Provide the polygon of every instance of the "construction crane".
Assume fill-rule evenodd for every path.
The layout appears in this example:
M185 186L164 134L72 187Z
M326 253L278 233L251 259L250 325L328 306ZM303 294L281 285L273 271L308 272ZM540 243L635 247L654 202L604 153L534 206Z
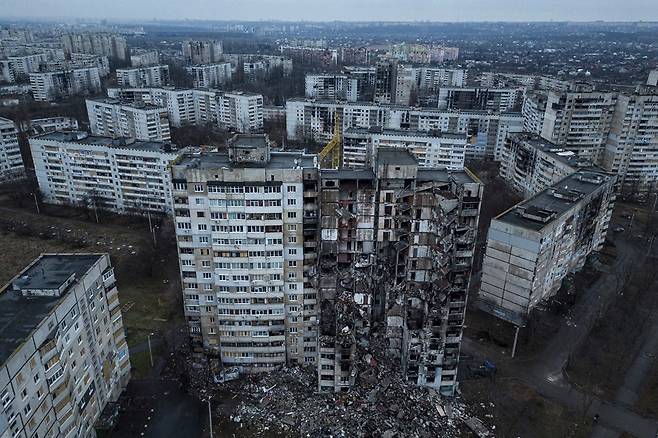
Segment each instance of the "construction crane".
M334 121L334 131L333 136L330 142L326 144L324 148L320 151L319 156L321 165L327 157L331 154L331 168L337 169L340 165L341 159L341 143L340 126L339 128L340 120L338 113L336 111Z

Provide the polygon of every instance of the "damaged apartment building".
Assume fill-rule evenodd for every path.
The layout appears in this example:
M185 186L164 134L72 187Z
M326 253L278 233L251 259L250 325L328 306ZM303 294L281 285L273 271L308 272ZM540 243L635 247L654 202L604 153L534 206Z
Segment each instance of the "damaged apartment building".
M384 348L388 356L398 360L407 381L434 388L447 395L454 394L461 335L482 191L481 183L467 171L450 172L442 168L423 168L408 150L380 148L371 168L320 170L321 190L320 199L321 229L318 274L319 336L318 389L323 392L348 390L355 382L364 361L374 360L369 351L369 335L374 328L385 332L387 344Z
M263 371L279 366L304 363L318 366L318 389L323 392L346 391L353 384L366 357L387 355L401 366L408 381L436 388L444 394L453 394L482 189L481 183L467 171L420 167L409 151L379 147L373 167L354 169L320 169L315 154L272 151L266 135L238 135L229 142L228 152L212 151L185 155L171 166L176 227L186 318L195 344L218 355L225 366L238 366L244 374ZM367 352L373 328L389 339L387 344Z
M478 304L483 310L520 327L524 325L530 312L543 301L549 299L557 293L565 276L582 268L589 254L600 249L603 245L614 205L615 193L615 176L588 168L578 170L511 208L493 219L489 229L485 256L483 261L482 278Z

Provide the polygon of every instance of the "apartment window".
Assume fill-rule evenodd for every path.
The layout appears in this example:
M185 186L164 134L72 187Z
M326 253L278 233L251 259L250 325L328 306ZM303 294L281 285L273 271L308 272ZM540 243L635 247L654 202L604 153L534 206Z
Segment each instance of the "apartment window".
M296 186L287 186L287 192L296 192Z
M289 224L287 225L288 231L296 231L297 229L297 225L295 224Z
M205 236L200 236L199 238L199 242L202 243L209 243L209 237Z
M297 261L291 260L292 261L288 261L288 267L296 267L297 265Z
M296 236L289 236L288 241L290 243L296 243L297 241L297 240Z
M212 273L208 272L204 272L203 274L202 272L202 278L205 279L211 279L212 277Z
M287 201L287 205L292 206L296 205L296 199L292 198L293 199L288 199Z
M197 211L197 216L198 218L202 218L205 217L205 212L203 212L199 211L198 213Z
M291 248L289 249L288 250L288 254L291 255L296 255L297 253L297 249Z
M294 334L296 334L298 332L297 327L290 327L289 329L289 333Z
M198 224L198 230L201 231L206 231L207 229L207 225L205 224Z
M180 191L184 191L187 190L187 184L185 183L174 183L173 186L174 186L174 190Z
M203 184L195 184L194 187L194 191L197 192L203 192L204 190L204 188Z
M187 230L191 230L191 223L184 222L180 222L176 224L178 229Z
M207 260L203 260L202 262L202 266L208 268L212 267L211 266L211 262Z
M288 218L291 219L295 219L297 214L296 212L288 212L287 215Z
M288 289L291 290L297 290L297 284L295 283L291 283L293 284L288 284Z

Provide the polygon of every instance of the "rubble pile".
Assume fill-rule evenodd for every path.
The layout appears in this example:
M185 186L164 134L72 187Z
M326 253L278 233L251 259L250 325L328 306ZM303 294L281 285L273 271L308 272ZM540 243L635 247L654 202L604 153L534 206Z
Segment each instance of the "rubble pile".
M232 418L234 422L246 427L255 436L271 435L275 431L285 436L289 435L309 437L384 437L391 438L458 437L464 419L468 418L465 406L458 401L444 399L434 390L403 382L400 374L381 364L372 354L365 354L362 359L362 370L357 377L357 384L345 393L324 394L316 392L316 370L312 367L285 368L268 373L243 377L240 381L229 382L231 392L239 394L242 400Z

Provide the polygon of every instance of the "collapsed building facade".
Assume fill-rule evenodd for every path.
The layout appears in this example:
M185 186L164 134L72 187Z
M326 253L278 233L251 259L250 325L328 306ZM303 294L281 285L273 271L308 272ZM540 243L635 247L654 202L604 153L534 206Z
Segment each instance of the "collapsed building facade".
M321 170L321 235L318 272L319 332L318 387L320 391L345 391L356 382L360 363L376 360L368 353L371 330L385 331L387 355L397 360L407 381L434 388L446 395L454 395L458 359L482 189L480 182L467 171L449 172L443 169L419 168L417 160L406 150L380 148L372 169Z
M460 342L482 190L480 182L467 171L450 172L444 168L423 168L409 151L398 148L378 148L372 167L356 169L319 169L314 154L270 151L267 140L239 135L229 143L229 151L192 154L181 158L172 167L176 228L186 316L194 344L218 355L224 365L239 367L242 373L256 373L284 365L305 364L317 366L320 392L345 392L355 383L363 364L386 358L402 369L406 381L434 388L446 395L454 394Z

